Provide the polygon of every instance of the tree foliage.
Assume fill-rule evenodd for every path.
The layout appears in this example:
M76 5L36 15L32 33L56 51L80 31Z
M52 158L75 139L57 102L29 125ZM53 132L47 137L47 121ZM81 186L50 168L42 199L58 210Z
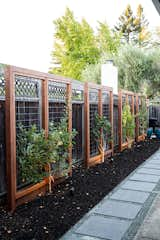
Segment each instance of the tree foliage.
M123 135L126 139L126 140L128 143L128 147L131 147L131 143L134 136L135 126L135 117L132 115L130 107L127 103L125 106L124 104L122 115L122 123L123 131Z
M69 166L67 161L68 157L68 149L70 145L74 143L73 139L76 135L76 131L72 129L72 133L68 132L68 121L66 116L57 124L51 123L49 131L48 139L45 138L45 130L38 131L35 125L34 125L27 129L22 125L20 124L18 129L19 129L17 136L17 157L19 165L19 171L20 181L25 183L27 182L31 183L35 183L41 181L45 177L53 174L54 176L56 163L59 168L58 170L62 175L66 170L67 174ZM53 165L54 166L49 172L47 167L45 166L49 166Z
M115 27L115 30L121 33L122 33L122 41L129 43L136 44L139 46L143 46L147 45L149 40L150 40L150 34L148 30L148 22L144 15L143 11L143 7L139 4L137 8L137 13L138 14L134 15L130 5L127 5L127 6L122 15L120 15L119 20L119 21Z
M113 54L117 53L118 50L120 46L120 37L122 35L118 33L109 28L108 24L105 22L99 22L98 32L97 36L97 40L98 46L100 50L101 56L104 56L109 53Z
M136 92L140 92L145 94L149 97L152 97L158 95L160 91L160 57L160 51L157 49L150 50L146 50L128 45L126 45L120 49L118 53L114 58L115 63L118 68L119 80L119 87L128 90Z
M54 50L52 53L53 63L56 64L50 71L50 72L77 79L81 79L81 73L87 64L92 64L96 63L99 58L100 53L96 45L96 39L94 33L92 29L84 18L80 23L75 19L73 13L67 8L64 16L61 17L54 21L55 28L56 30L54 38L55 38L54 46ZM56 65L58 64L58 68Z

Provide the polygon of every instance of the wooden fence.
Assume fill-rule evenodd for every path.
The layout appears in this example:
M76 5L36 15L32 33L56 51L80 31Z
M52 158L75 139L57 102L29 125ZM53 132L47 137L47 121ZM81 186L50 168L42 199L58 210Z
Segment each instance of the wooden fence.
M143 95L136 93L124 90L119 90L118 99L118 106L119 116L118 120L119 138L119 151L121 151L128 147L128 144L124 135L123 136L122 120L122 116L123 108L125 104L129 104L131 111L132 115L136 116L135 117L135 135L133 138L133 143L135 140L138 141L144 140L146 134L142 133L141 131L139 117L138 115L140 110L142 106L147 108L146 102L146 98ZM142 103L143 100L143 105Z
M111 143L106 140L105 145L105 156L109 156L113 155L113 150L115 145L119 144L119 150L124 149L124 143L122 140L122 117L123 101L129 102L133 114L138 112L140 101L140 96L131 92L120 91L118 95L113 97L112 88L104 86L88 83L83 83L73 80L53 75L11 66L4 66L0 73L0 116L1 126L5 126L5 139L1 136L4 131L4 127L1 127L0 144L4 149L0 155L0 168L3 173L1 179L3 178L3 189L0 185L0 190L7 193L8 205L10 210L14 210L16 206L35 197L39 193L47 191L48 187L48 178L34 185L29 184L25 186L19 179L19 164L16 158L16 139L18 131L18 126L21 122L26 129L35 124L38 129L44 128L47 139L50 121L59 122L66 112L66 110L69 118L68 125L68 131L71 132L74 127L78 133L75 139L75 145L73 148L69 147L68 152L69 174L72 175L72 165L83 164L87 167L102 162L102 155L99 151L97 143L94 138L91 130L94 128L94 117L97 112L101 116L105 116L111 124L111 136L113 140ZM138 117L137 116L135 135L137 140L139 140L140 131L139 133ZM1 117L1 112L5 110L5 114ZM59 178L59 172L54 174ZM5 124L3 123L4 115L5 115ZM5 180L7 183L7 189L5 185ZM119 134L119 143L118 141Z
M112 88L106 87L99 85L89 83L85 83L85 102L84 100L85 107L85 118L86 128L85 132L86 160L86 166L89 167L97 163L103 162L102 161L102 155L99 151L97 142L96 142L92 133L92 129L94 129L94 118L95 114L99 114L101 116L105 116L107 119L111 124L111 135L113 135L113 95ZM105 156L111 156L113 153L113 144L106 143L105 154Z

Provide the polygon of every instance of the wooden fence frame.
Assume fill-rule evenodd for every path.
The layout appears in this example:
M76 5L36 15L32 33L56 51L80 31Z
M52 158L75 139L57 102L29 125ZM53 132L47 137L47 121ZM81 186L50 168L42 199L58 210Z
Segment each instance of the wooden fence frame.
M128 143L127 142L123 143L122 139L123 135L122 128L122 95L125 95L126 97L125 102L128 103L128 96L131 96L132 98L132 102L131 111L134 116L135 114L135 139L133 139L133 143L135 141L137 142L145 140L146 134L139 135L139 120L138 116L139 110L139 97L141 97L145 98L146 102L148 102L147 101L146 97L141 94L128 91L120 89L118 95L118 103L119 119L119 123L118 127L119 131L119 151L121 151L128 147ZM146 105L147 107L147 104Z
M48 123L49 119L48 110L48 81L60 82L64 82L67 86L67 104L69 121L68 122L68 131L71 132L72 130L72 114L71 97L72 91L71 84L71 80L61 77L55 76L51 74L43 73L37 71L29 70L17 67L11 66L5 66L5 99L6 103L5 108L5 114L6 118L5 122L6 126L6 155L7 177L7 182L8 204L9 210L13 212L16 206L34 197L39 193L43 191L44 193L48 187L48 177L41 182L21 190L17 191L16 172L16 164L17 166L16 157L16 126L15 97L15 75L27 76L30 77L39 78L42 82L42 127L44 128L46 137L48 136ZM72 173L72 144L69 147L69 159L68 157L70 171L69 172L70 176Z
M113 135L113 92L112 88L95 84L91 83L85 83L84 90L84 104L85 130L85 164L88 169L89 167L102 162L102 156L103 155L99 154L93 157L90 157L90 122L89 99L89 88L95 89L98 90L98 113L101 117L102 115L102 91L106 91L105 90L109 92L110 102L109 101L110 109L110 113L111 131L111 135ZM109 156L113 155L113 141L109 150L105 151L105 156Z
M125 102L127 105L128 101L128 97L131 96L132 100L131 108L131 112L133 115L136 114L134 108L135 93L133 93L133 92L120 89L118 93L118 108L119 122L118 126L119 140L119 150L120 152L127 148L128 147L128 143L126 142L123 143L123 139L121 138L123 138L122 123L122 110L123 112L122 106L123 108L122 103L122 96L125 95ZM137 133L137 124L135 127L135 137ZM137 108L137 100L136 102L136 110ZM134 138L133 141L134 143Z
M16 100L15 95L15 75L18 75L36 78L40 79L42 88L41 89L42 103L41 107L42 113L42 127L45 131L46 138L48 137L49 119L49 108L48 85L49 81L57 82L66 84L66 102L69 120L68 123L68 131L71 132L72 130L72 80L67 78L56 76L52 74L44 73L32 70L28 70L26 69L13 66L5 66L5 118L6 140L6 160L7 178L7 182L8 206L10 211L14 211L17 205L21 204L35 197L37 194L47 192L49 179L47 178L40 182L36 184L20 190L17 190L17 186L16 179L17 179L16 168L17 163L16 160L16 113L15 104ZM91 157L90 154L90 129L89 92L89 88L98 90L98 112L101 117L103 113L103 108L102 93L106 91L109 95L110 123L111 121L111 134L113 137L113 89L109 87L99 85L91 83L84 83L84 135L85 151L84 158L85 164L87 168L98 163L102 163L102 155L98 154L97 156ZM126 97L126 102L128 102L128 96L132 96L132 106L131 108L132 114L137 114L139 109L138 102L138 97L142 95L136 94L130 91L120 90L118 96L118 116L119 122L118 126L119 140L119 150L121 151L128 146L126 143L122 143L122 95L124 94ZM136 122L135 135L136 140L139 141L144 139L144 136L139 136L139 121L137 115L135 121ZM70 145L68 150L69 152L69 175L73 174L72 173L72 146ZM109 149L105 151L105 156L109 156L113 155L114 144L112 140L112 142ZM61 180L57 180L58 183Z
M141 141L145 141L144 140L146 136L146 134L143 134L139 135L139 119L137 115L136 117L136 140L137 142ZM139 112L139 97L141 97L145 99L146 107L147 109L147 99L144 95L140 94L136 94L136 114L140 113Z

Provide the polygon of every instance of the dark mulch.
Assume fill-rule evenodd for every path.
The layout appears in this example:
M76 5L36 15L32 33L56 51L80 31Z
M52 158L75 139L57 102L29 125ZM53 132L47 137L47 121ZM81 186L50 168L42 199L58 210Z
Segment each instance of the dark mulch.
M53 239L58 239L72 226L87 212L103 198L108 193L130 173L140 164L144 161L160 147L160 141L147 140L137 144L130 150L126 150L119 154L115 155L113 159L107 159L104 163L91 168L87 170L80 168L73 170L73 176L55 188L53 194L38 198L31 202L18 207L13 215L8 214L3 208L0 208L0 239L10 239L22 240L39 239L46 240Z

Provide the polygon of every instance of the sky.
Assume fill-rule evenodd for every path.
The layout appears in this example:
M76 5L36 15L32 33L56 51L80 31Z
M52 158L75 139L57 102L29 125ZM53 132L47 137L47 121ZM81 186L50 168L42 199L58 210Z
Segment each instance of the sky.
M1 9L0 18L0 63L10 64L13 65L30 69L38 70L44 72L48 72L48 70L51 65L51 52L53 49L53 42L54 28L53 21L64 14L66 6L68 7L74 12L74 16L79 20L85 18L92 27L96 30L97 21L106 21L111 27L115 25L120 15L129 3L135 13L139 3L143 5L145 15L149 22L151 29L159 25L160 27L160 18L151 0L0 0L0 11Z

